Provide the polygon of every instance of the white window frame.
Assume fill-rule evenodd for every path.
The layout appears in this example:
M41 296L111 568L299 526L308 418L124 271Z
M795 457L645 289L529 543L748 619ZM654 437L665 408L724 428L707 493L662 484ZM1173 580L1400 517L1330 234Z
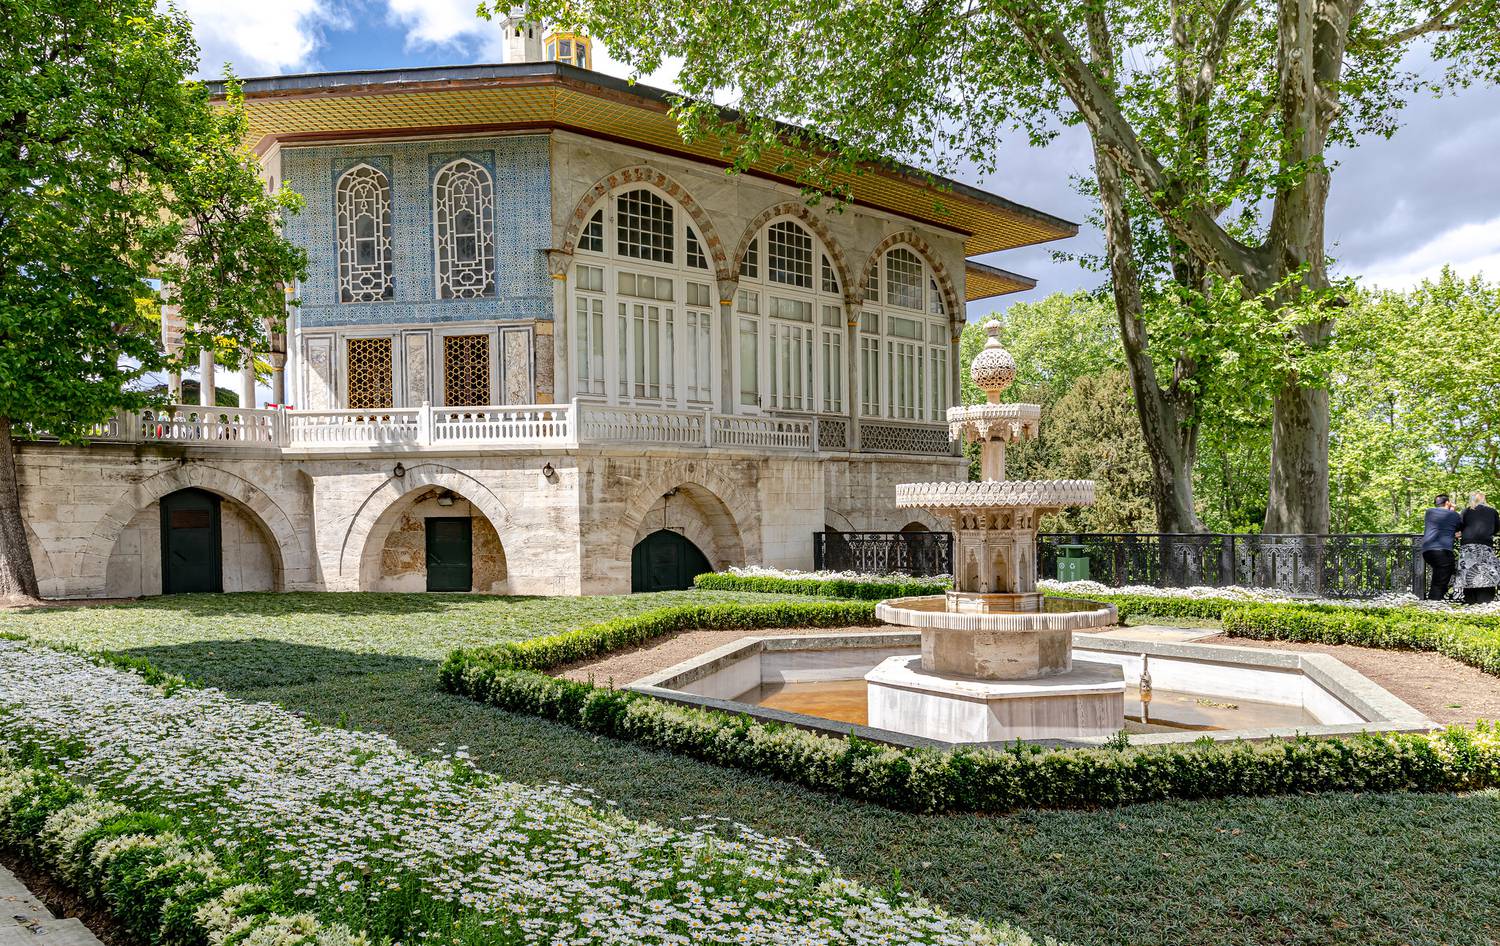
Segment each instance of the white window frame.
M719 316L718 289L712 270L693 267L688 262L686 235L690 226L697 232L700 247L707 255L703 234L681 203L660 189L644 182L632 182L612 190L598 201L587 217L591 220L598 209L603 211L603 252L577 247L568 274L568 336L571 389L580 400L616 404L634 404L684 410L717 407L722 396L723 341ZM618 197L639 190L646 190L672 207L672 263L668 264L618 254ZM640 386L648 382L634 377L636 337L631 306L638 304L661 307L664 316L659 329L658 384L654 397ZM585 298L603 301L603 391L585 389L578 358L581 320L580 301ZM709 333L708 398L693 396L704 387L688 354L689 309L706 314ZM671 300L655 301L620 292L621 272L667 281L671 286ZM595 266L603 271L602 291L580 290L579 266ZM709 307L689 303L689 283L708 287ZM622 339L620 305L627 305ZM670 362L664 355L668 337L672 341ZM665 386L670 376L670 394Z
M767 411L805 415L846 413L850 388L846 370L838 378L838 397L831 399L824 396L824 336L830 332L845 333L842 316L837 329L823 325L823 307L832 306L844 313L843 285L826 290L822 278L822 260L835 258L814 229L795 215L782 215L764 222L745 244L757 246L756 276L740 275L738 289L757 293L756 313L741 312L740 297L735 298L731 360L735 411L742 414ZM810 286L805 287L773 280L771 231L776 227L794 224L810 239ZM739 324L742 317L758 320L758 406L741 404L742 380ZM799 339L801 394L789 403L791 397L784 384L797 359L790 366L779 363L778 352L790 352L789 338ZM780 297L806 304L812 313L809 321L780 318L772 314L772 297ZM840 338L838 344L841 354L847 341ZM835 279L842 278L834 268Z
M878 332L868 334L861 323L858 335L859 356L855 362L860 379L860 416L873 420L888 420L905 423L943 423L953 395L950 376L954 357L951 322L941 292L941 283L928 257L914 246L902 243L889 248L871 263L867 285L861 289L868 298L861 310L879 317ZM908 252L922 264L918 279L920 290L916 306L894 305L889 300L888 257L896 251ZM878 405L871 405L865 394L866 354L870 343L879 347ZM892 332L896 318L917 324L915 334Z
M434 176L431 187L431 210L433 225L434 296L439 300L463 300L495 298L497 294L497 280L495 246L495 191L493 174L483 165L468 158L457 158L441 166ZM476 247L476 263L471 269L484 274L485 282L477 293L469 287L455 288L451 281L451 271L456 264L457 238L452 229L453 220L447 220L446 239L442 216L445 212L451 215L451 209L446 210L440 191L447 175L453 174L460 164L477 170L480 181L480 198L477 210ZM443 262L446 254L452 254L456 260L445 278ZM448 288L452 295L444 296L444 288Z
M392 192L389 176L368 163L360 163L345 171L336 182L334 212L335 238L338 260L338 300L340 304L358 305L392 300L394 296L394 275L392 237ZM376 188L376 212L374 240L376 260L372 267L361 266L357 261L357 239L352 208L346 208L346 202L353 202L352 189L360 185L355 176L374 178L370 183ZM357 291L354 286L355 272L374 269L383 279L378 292L371 297L359 298L369 295L369 291Z

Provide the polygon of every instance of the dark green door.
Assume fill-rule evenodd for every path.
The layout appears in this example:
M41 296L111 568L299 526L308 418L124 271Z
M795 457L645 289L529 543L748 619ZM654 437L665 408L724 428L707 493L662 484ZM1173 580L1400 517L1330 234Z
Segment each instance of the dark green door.
M472 553L471 520L465 517L431 517L425 521L427 590L435 592L444 591L470 591L472 586Z
M696 545L678 533L668 530L659 530L649 535L635 546L632 555L632 592L650 592L691 588L695 576L712 570L710 563Z
M184 489L161 498L162 589L164 594L218 592L222 590L220 513L220 497L202 490Z

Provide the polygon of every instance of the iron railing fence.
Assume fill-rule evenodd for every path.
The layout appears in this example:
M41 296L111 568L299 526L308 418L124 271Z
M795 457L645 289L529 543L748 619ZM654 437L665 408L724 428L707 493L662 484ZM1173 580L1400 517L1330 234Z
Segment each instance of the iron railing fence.
M850 532L822 531L814 533L814 562L817 569L885 574L907 574L916 578L951 574L953 535L948 532L911 531L901 532Z
M1038 536L1038 567L1040 577L1056 577L1059 546L1080 545L1089 563L1090 578L1109 586L1148 585L1161 587L1236 586L1274 590L1289 594L1341 598L1365 598L1390 593L1423 593L1426 578L1418 534L1265 535L1255 534L1051 533Z

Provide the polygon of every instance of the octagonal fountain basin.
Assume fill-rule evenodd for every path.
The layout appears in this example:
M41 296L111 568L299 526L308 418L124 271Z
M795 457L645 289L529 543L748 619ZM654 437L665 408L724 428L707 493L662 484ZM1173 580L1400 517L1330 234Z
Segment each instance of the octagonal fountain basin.
M1437 724L1365 677L1328 655L1205 644L1134 640L1079 633L1071 641L1078 688L1124 683L1123 705L1111 732L1123 729L1132 744L1283 737L1295 735L1338 735L1364 731L1432 731ZM916 630L786 635L747 636L630 684L627 689L682 704L733 712L813 730L905 746L1004 745L1014 742L996 713L983 711L984 694L968 692L994 683L956 674L937 674L949 704L939 710L925 703L924 715L942 714L945 739L869 726L872 670L883 688L899 688L901 671L919 665L923 636ZM1032 719L1027 741L1056 745L1087 745L1103 743L1105 737L1078 737L1069 726L1050 734ZM920 689L931 693L933 674L926 674ZM1050 695L1066 699L1071 685ZM1143 701L1142 676L1148 681Z

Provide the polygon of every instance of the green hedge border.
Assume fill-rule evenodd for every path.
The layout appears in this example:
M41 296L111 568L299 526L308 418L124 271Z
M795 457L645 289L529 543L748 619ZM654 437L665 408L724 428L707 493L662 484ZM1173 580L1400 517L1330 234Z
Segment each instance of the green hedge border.
M77 785L56 769L38 762L25 767L0 751L0 844L18 853L56 880L83 894L105 909L135 941L160 946L202 946L210 942L234 946L248 939L294 946L369 946L367 937L339 923L325 923L310 914L292 912L275 890L257 882L233 864L218 858L209 846L195 842L173 820L107 800L91 788Z
M741 576L724 573L707 573L695 576L694 587L703 590L792 594L869 601L876 601L892 598L944 593L949 587L949 583L930 581L885 582L844 579L823 579L817 578L793 579L770 576Z
M789 602L784 604L670 608L520 643L454 652L439 670L441 688L508 711L540 716L589 732L775 777L810 788L906 811L999 813L1024 808L1090 807L1163 800L1331 791L1457 791L1500 786L1500 730L1487 725L1432 734L1371 733L1347 738L1300 738L1253 743L1198 743L1152 747L1051 750L1020 744L1004 750L961 748L950 751L885 746L854 738L832 737L735 714L682 706L639 694L553 677L543 671L668 633L693 629L748 629L781 626L842 626L873 621L872 602Z

